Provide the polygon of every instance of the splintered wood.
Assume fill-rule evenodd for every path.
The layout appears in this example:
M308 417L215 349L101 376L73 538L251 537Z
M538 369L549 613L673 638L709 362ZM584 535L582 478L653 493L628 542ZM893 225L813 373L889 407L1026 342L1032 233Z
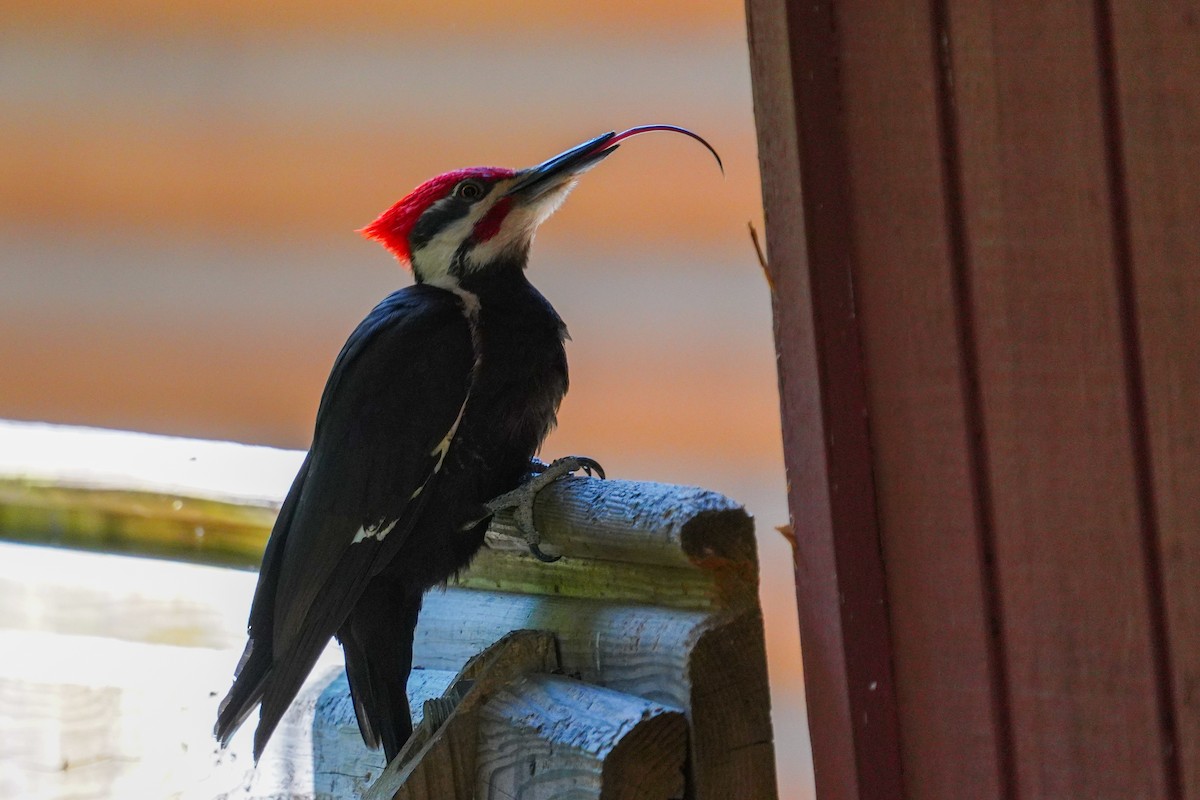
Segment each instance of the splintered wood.
M700 488L568 477L539 494L534 513L545 550L563 556L551 565L533 559L505 515L494 520L485 547L468 570L427 596L416 633L410 695L416 718L413 738L390 765L362 745L336 650L329 649L255 768L242 738L220 753L208 738L214 706L238 659L253 576L204 567L57 551L43 558L22 557L0 573L0 636L38 636L84 648L87 634L103 641L114 665L133 647L142 679L98 677L83 654L47 668L18 660L0 671L5 699L19 693L37 705L39 735L0 705L0 759L19 742L32 769L38 797L72 797L86 784L89 796L113 797L132 786L154 786L152 795L234 799L367 797L371 800L470 798L601 798L719 800L776 797L766 668L752 520L736 502ZM28 470L0 464L0 537L156 554L212 563L256 563L285 481L278 488L242 492L219 481L226 463L289 458L233 445L135 436L140 459L174 465L159 472L146 465L109 475L96 451L121 444L119 433L27 428L0 422L0 446L7 436L35 451L39 434L69 455L74 435L84 455ZM59 684L87 684L89 697L125 712L93 715ZM96 560L69 579L54 564L35 565L51 558ZM69 751L27 754L29 741L70 740ZM204 677L166 684L151 675L178 675L181 663ZM130 726L154 724L158 737L129 737ZM142 766L190 777L174 785ZM154 714L169 696L183 711ZM88 783L74 765L108 778ZM170 726L173 718L187 721L177 740ZM124 736L104 733L119 723Z

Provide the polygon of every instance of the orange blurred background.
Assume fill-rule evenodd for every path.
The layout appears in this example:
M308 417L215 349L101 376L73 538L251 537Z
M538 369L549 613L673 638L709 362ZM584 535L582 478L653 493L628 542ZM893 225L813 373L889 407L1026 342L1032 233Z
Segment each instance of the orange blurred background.
M725 179L696 143L665 134L642 137L588 176L538 238L529 274L570 325L572 387L544 453L593 455L615 476L704 485L744 501L758 522L781 797L808 796L811 786L789 546L773 529L787 520L768 294L745 225L762 223L743 11L739 0L583 3L539 1L515 5L462 0L441 3L92 0L88 3L6 0L0 53L0 417L92 425L306 448L323 381L344 338L377 299L410 280L382 250L352 233L426 177L451 168L479 164L528 166L602 131L659 122L689 126L711 141L726 161Z

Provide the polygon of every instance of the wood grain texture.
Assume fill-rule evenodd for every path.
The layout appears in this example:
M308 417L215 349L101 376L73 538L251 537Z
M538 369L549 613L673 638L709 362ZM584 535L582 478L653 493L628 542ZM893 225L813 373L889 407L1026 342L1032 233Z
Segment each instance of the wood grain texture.
M56 454L49 462L30 464L20 458L0 457L0 536L20 541L105 551L157 555L209 564L256 567L287 484L249 481L251 488L224 477L300 463L300 452L141 434L0 421L0 452ZM717 493L697 488L645 482L568 478L540 493L534 516L547 550L565 556L552 570L530 556L507 511L492 522L487 544L468 569L450 580L452 585L483 589L640 602L686 608L714 608L756 604L758 579L753 522L742 506ZM138 456L108 463L104 456L129 448Z
M252 574L86 553L65 552L0 543L0 617L8 629L215 648L241 648L244 638L244 607L255 578ZM606 602L579 598L553 597L449 588L428 593L417 630L414 655L417 667L455 671L513 629L546 628L558 631L562 650L572 671L627 692L681 705L685 696L682 682L691 641L703 634L709 616L703 611ZM88 577L68 579L67 574Z
M428 594L414 638L414 664L425 668L458 670L473 656L490 646L511 630L529 629L551 631L558 637L562 669L593 683L671 705L688 707L687 663L693 641L705 632L709 615L699 612L561 598L450 589Z
M452 670L511 630L530 628L555 632L563 671L584 681L661 704L686 709L692 733L689 798L771 798L776 796L773 754L765 664L762 659L762 621L758 608L748 608L715 614L639 605L621 605L567 598L533 597L452 589L428 596L414 644L414 664Z
M756 551L751 522L743 507L721 495L701 488L621 480L594 481L574 476L551 484L535 500L535 514L544 543L565 556L597 558L651 565L712 568L716 562L754 563ZM517 534L508 512L500 515L491 528L497 534Z
M556 482L537 495L535 517L545 551L562 555L561 569L546 570L528 556L525 540L518 538L509 511L495 517L489 529L488 547L453 584L469 588L489 588L693 608L716 608L752 605L757 602L758 578L756 546L752 520L743 507L720 494L703 489L655 483L573 477Z
M688 722L681 711L563 677L530 674L499 690L480 710L475 796L479 800L519 797L535 800L566 797L620 800L659 800L683 796Z
M769 690L765 662L758 655L764 648L761 612L753 610L738 614L712 618L698 638L690 655L687 676L691 692L688 706L691 725L689 744L691 757L688 765L692 797L713 800L730 797L749 798L772 798L777 797L770 715Z
M956 74L977 77L957 84L955 103L961 139L963 203L969 255L982 413L992 494L995 566L1008 676L1016 791L1023 797L1168 797L1171 779L1160 720L1157 654L1144 537L1149 534L1138 495L1137 426L1127 389L1129 363L1121 312L1120 258L1106 138L1101 38L1090 3L1029 7L950 7L950 61Z
M797 568L818 790L836 798L951 797L1195 798L1200 784L1200 721L1196 709L1200 619L1200 436L1195 409L1200 402L1200 250L1192 223L1200 212L1196 164L1200 162L1200 11L1193 3L1070 2L1057 4L797 2L750 1L751 41L777 320L786 447L799 546ZM846 613L857 595L840 595L839 580L871 587L869 571L840 570L839 550L869 534L827 498L845 491L835 449L855 449L856 379L865 385L866 490L876 502L886 621ZM856 664L865 640L887 653L895 679L898 729L855 727ZM865 749L898 747L903 770L884 757L864 762Z
M1194 2L1156 3L1108 2L1111 30L1114 93L1112 113L1122 159L1128 230L1129 291L1143 395L1148 499L1156 528L1155 555L1159 561L1165 651L1161 669L1168 686L1180 768L1180 798L1200 799L1200 567L1200 373L1200 239L1195 231L1200 209L1200 80L1200 5Z
M1004 790L1004 736L996 708L993 639L982 535L986 519L986 477L979 472L970 383L969 323L960 310L959 274L964 267L954 189L956 156L943 102L938 21L929 8L906 3L844 3L837 8L848 188L855 206L846 223L847 249L853 254L855 301L863 350L882 553L885 563L905 788L910 796L925 798L991 797ZM963 740L974 743L972 758L958 757Z
M508 683L529 672L546 672L559 668L554 635L539 631L521 630L507 633L495 643L469 660L448 688L444 697L453 701L454 706L445 719L435 719L431 714L414 730L413 735L365 795L366 800L432 800L436 798L471 798L475 782L479 717L480 708Z
M887 599L877 522L860 333L856 317L853 270L855 254L847 235L854 213L842 108L844 84L839 68L844 58L834 2L799 3L782 0L747 0L747 11L770 273L775 290L776 341L792 525L797 537L796 574L802 647L817 791L823 798L899 798L902 794L899 736L892 676Z

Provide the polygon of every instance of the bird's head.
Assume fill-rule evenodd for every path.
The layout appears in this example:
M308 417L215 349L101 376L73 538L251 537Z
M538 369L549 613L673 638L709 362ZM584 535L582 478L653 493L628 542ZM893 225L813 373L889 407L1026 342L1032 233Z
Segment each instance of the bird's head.
M403 265L411 269L417 281L453 290L464 278L498 265L524 267L536 229L559 207L580 176L615 151L622 140L654 129L683 133L701 142L721 162L715 150L698 135L676 126L654 125L633 128L621 133L608 132L572 148L536 166L520 170L492 167L475 167L448 172L423 183L359 232L383 244Z

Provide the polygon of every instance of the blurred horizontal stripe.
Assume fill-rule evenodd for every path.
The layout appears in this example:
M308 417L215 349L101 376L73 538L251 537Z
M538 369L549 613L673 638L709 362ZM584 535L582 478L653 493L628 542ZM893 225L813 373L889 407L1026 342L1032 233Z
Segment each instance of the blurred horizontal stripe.
M219 319L223 324L260 317L298 328L317 320L346 326L337 344L383 295L411 282L411 276L377 245L350 234L330 241L277 244L160 236L129 237L103 231L94 235L49 227L21 228L0 225L0 315L7 318L43 319L48 313L106 322L137 317L152 325ZM600 336L621 339L644 334L646 347L668 346L674 338L708 346L722 343L736 349L770 345L770 309L765 280L751 254L722 249L673 249L623 242L602 248L584 248L560 232L541 236L531 258L529 278L579 326L597 327ZM639 331L643 325L659 332Z
M5 0L5 25L75 31L91 36L101 33L155 33L159 35L251 35L262 32L299 34L322 38L389 34L410 40L423 32L436 32L438 36L472 33L500 42L515 32L547 32L559 34L567 43L583 29L592 35L637 30L671 33L717 27L743 29L744 23L740 4L699 0L687 3L651 3L617 0L601 3L572 0L525 0L516 9L512 4L448 0L434 3L358 0L353 3L337 3L318 0L174 0L170 3L153 0L89 0L85 3L68 0Z
M284 238L345 232L361 227L427 177L455 166L500 159L449 160L437 149L438 135L431 130L423 141L410 129L399 146L377 132L327 132L311 137L283 131L249 133L225 129L188 131L109 126L90 122L85 125L34 125L0 130L0 215L17 224L35 224L46 219L81 228L149 229L167 235L191 231ZM758 212L751 200L757 193L756 177L745 169L723 180L703 150L681 139L668 142L647 139L621 147L639 149L591 174L553 225L592 244L623 237L713 244L745 231L745 221ZM548 138L553 143L540 149L545 158L584 136ZM526 157L516 165L535 163L541 157ZM504 149L493 142L480 151Z
M729 107L748 103L749 71L744 39L735 31L685 39L627 37L618 50L594 40L571 40L569 48L532 48L516 43L474 41L392 45L376 42L315 42L299 47L289 42L261 41L128 39L75 41L23 33L7 28L0 42L0 98L12 112L96 115L111 118L134 117L157 124L188 116L204 123L256 119L306 126L314 120L349 120L402 132L408 126L444 125L452 133L498 133L516 124L508 137L538 129L531 122L546 122L549 132L566 131L568 138L591 131L590 120L609 113L632 116L637 122L734 123L753 134L751 117L730 120ZM442 147L456 147L450 135Z
M129 325L64 324L33 337L6 320L0 322L0 379L3 385L0 413L4 418L38 419L125 428L300 447L307 447L320 390L332 361L327 341L300 341L313 349L298 348L289 331L263 331L200 325L153 331ZM778 438L775 398L767 392L773 377L759 365L715 362L706 369L679 371L669 355L647 356L630 347L613 347L624 359L619 366L596 364L572 350L572 366L588 377L567 397L560 418L560 429L546 449L587 452L603 460L604 453L633 460L648 446L665 458L712 460L730 467L775 464Z
M350 247L275 248L76 237L0 230L0 282L0 412L0 416L33 417L251 441L294 447L306 447L322 383L345 336L379 298L411 280L375 246L351 240ZM536 254L530 275L567 321L574 337L569 347L575 386L564 408L561 434L618 451L653 445L688 457L750 462L776 459L779 441L767 290L755 264L735 263L695 251L683 254L641 249L619 256L547 243ZM86 417L71 411L86 396Z
M459 59L453 49L241 48L225 43L194 42L187 47L137 43L129 47L83 46L10 36L0 46L0 115L10 122L0 129L0 217L31 224L46 218L90 228L139 227L281 237L358 228L418 183L442 171L466 165L495 163L518 167L535 163L600 131L656 121L688 125L709 138L727 160L726 180L696 144L663 133L639 139L588 180L559 223L574 236L603 241L615 236L716 242L759 216L759 197L744 45L739 38L609 52L580 46L556 58L538 50L511 53L488 66L486 80L479 80L479 62Z

